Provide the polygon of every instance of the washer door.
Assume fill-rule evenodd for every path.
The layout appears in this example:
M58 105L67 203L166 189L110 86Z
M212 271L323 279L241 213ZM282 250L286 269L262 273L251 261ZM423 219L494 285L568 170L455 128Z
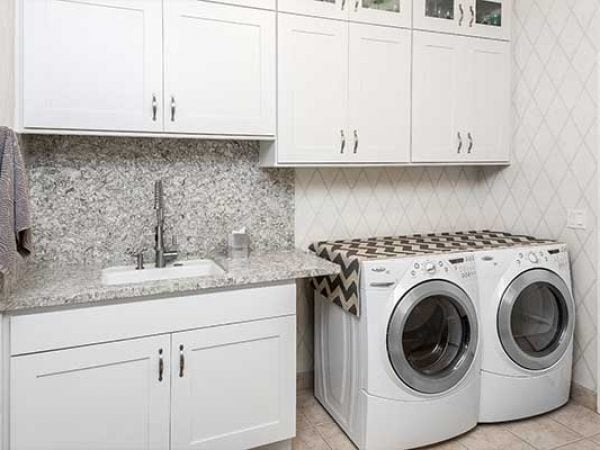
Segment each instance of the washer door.
M500 341L507 355L521 367L532 370L542 370L550 367L560 360L569 347L573 333L574 323L574 303L572 295L562 278L552 271L541 269L534 269L522 273L511 282L503 294L499 307L497 324Z
M440 280L431 280L417 285L405 294L396 305L388 325L387 336L387 350L392 367L399 378L410 388L425 394L437 394L445 392L457 385L469 371L475 357L478 338L477 319L473 303L466 293L453 283Z

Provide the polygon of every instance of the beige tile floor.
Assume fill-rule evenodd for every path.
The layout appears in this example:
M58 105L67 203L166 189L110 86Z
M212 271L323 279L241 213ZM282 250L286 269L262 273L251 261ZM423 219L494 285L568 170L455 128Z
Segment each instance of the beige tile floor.
M426 448L430 450L548 450L552 449L575 450L600 450L600 415L578 404L572 402L561 409L542 416L526 420L496 425L481 425L472 431L450 441ZM354 446L314 397L311 391L300 391L297 397L297 435L293 442L293 450L355 450Z

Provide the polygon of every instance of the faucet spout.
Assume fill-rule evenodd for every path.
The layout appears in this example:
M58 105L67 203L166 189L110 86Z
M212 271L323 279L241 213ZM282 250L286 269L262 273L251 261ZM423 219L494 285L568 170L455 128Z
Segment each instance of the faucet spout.
M166 251L164 243L164 203L163 184L161 178L155 182L154 189L154 208L156 212L155 241L155 266L158 268L164 268L168 262L176 259L178 255L178 251Z

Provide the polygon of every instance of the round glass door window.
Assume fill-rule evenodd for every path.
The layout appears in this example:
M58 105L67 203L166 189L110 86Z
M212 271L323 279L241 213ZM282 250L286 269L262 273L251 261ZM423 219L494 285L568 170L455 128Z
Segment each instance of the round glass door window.
M498 315L498 330L502 346L510 358L522 367L533 370L542 370L550 367L562 357L570 344L573 330L573 299L563 280L553 272L541 269L536 269L523 273L513 280L502 297Z
M397 303L388 326L387 342L389 358L394 371L405 384L413 389L426 394L437 394L447 391L459 383L467 373L475 356L477 341L477 322L473 305L470 299L464 291L451 283L439 280L433 280L421 284L412 289Z

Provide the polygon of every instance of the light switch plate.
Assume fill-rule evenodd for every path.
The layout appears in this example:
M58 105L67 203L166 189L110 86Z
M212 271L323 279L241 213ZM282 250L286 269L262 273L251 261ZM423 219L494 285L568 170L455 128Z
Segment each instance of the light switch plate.
M569 209L567 212L568 216L567 221L567 227L573 229L582 229L582 230L587 228L586 211L578 209Z

